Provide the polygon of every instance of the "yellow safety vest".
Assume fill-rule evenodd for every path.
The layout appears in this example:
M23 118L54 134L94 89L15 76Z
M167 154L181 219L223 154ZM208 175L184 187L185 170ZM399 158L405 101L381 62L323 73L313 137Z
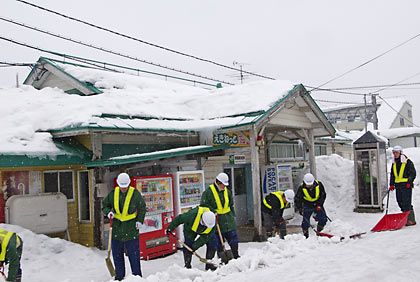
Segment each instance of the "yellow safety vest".
M393 166L393 171L395 178L395 183L401 183L408 182L408 178L403 178L403 175L405 170L406 164L406 162L401 163L401 165L400 170L398 175L397 173L396 164L394 161ZM408 158L407 159L408 161Z
M4 230L0 230L0 242L1 246L0 261L5 261L6 254L6 250L10 239L15 233ZM20 240L18 236L16 234L16 247L17 249L20 245Z
M278 191L274 192L271 192L271 194L275 195L279 200L281 205L280 208L281 209L283 209L285 205L283 200L282 195L285 193L282 191ZM268 204L268 201L267 203L266 198L264 198L263 202L265 206L266 206L270 209L272 209L272 206Z
M315 190L315 197L313 198L309 195L308 190L305 188L302 189L302 190L304 194L304 199L310 202L314 202L319 199L320 190L319 188L319 184L320 183L316 182L317 186L315 188L316 192Z
M134 192L135 188L131 187L129 187L128 193L124 203L122 214L120 211L119 206L119 197L120 189L118 186L115 188L114 197L114 206L115 212L114 217L121 221L127 221L135 218L136 216L136 212L132 213L133 214L128 214L128 210L131 199Z
M210 188L213 194L214 198L216 202L217 208L216 210L217 214L225 214L231 211L229 204L229 200L227 188L225 188L224 193L224 197L225 201L224 206L223 208L216 188L213 183L211 186L210 184Z
M202 214L207 211L210 211L210 209L206 207L199 207L199 209L193 224L192 229L194 232L198 233L197 231L201 218ZM208 234L212 229L213 228L208 228L203 232L199 234Z

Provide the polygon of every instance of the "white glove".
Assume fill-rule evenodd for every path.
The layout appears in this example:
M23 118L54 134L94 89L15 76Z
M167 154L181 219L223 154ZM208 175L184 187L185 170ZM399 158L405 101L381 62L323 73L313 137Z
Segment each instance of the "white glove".
M114 218L114 216L113 212L109 212L107 216L109 219Z
M136 229L139 230L141 229L142 225L140 222L136 222Z

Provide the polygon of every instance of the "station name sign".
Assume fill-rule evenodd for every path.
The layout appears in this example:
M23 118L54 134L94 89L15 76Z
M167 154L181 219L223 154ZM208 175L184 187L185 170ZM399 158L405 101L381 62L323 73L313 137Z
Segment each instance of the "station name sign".
M215 146L220 145L228 145L232 147L237 147L244 146L242 147L250 146L249 139L249 131L243 131L239 132L233 132L221 133L213 134L212 146L213 145Z

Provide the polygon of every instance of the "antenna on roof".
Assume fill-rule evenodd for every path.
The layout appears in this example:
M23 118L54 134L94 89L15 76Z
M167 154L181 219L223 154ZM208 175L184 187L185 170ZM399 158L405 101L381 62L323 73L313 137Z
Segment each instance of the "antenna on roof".
M244 75L243 74L243 65L245 65L244 63L236 62L238 61L233 61L233 66L239 66L240 72L240 76L241 84L243 84Z

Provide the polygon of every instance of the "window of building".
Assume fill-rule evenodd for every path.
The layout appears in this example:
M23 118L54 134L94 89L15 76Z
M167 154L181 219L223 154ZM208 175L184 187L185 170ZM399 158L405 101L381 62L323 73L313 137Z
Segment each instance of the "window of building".
M272 143L270 146L270 160L275 161L289 159L303 159L304 155L303 154L302 146L300 144L296 143Z
M74 201L74 190L73 171L69 170L65 171L50 171L44 172L44 193L55 192L61 192L66 195L68 201Z
M89 172L87 171L79 171L78 174L78 188L79 210L79 220L82 221L91 221L90 210L90 201L89 176Z
M326 144L315 144L315 155L318 156L323 155L327 155L327 148Z
M347 118L348 122L354 122L355 120L355 116L353 115L350 116L350 114Z
M408 112L408 117L411 118L412 118L412 110L409 109Z
M400 125L403 126L404 126L404 118L400 118Z

